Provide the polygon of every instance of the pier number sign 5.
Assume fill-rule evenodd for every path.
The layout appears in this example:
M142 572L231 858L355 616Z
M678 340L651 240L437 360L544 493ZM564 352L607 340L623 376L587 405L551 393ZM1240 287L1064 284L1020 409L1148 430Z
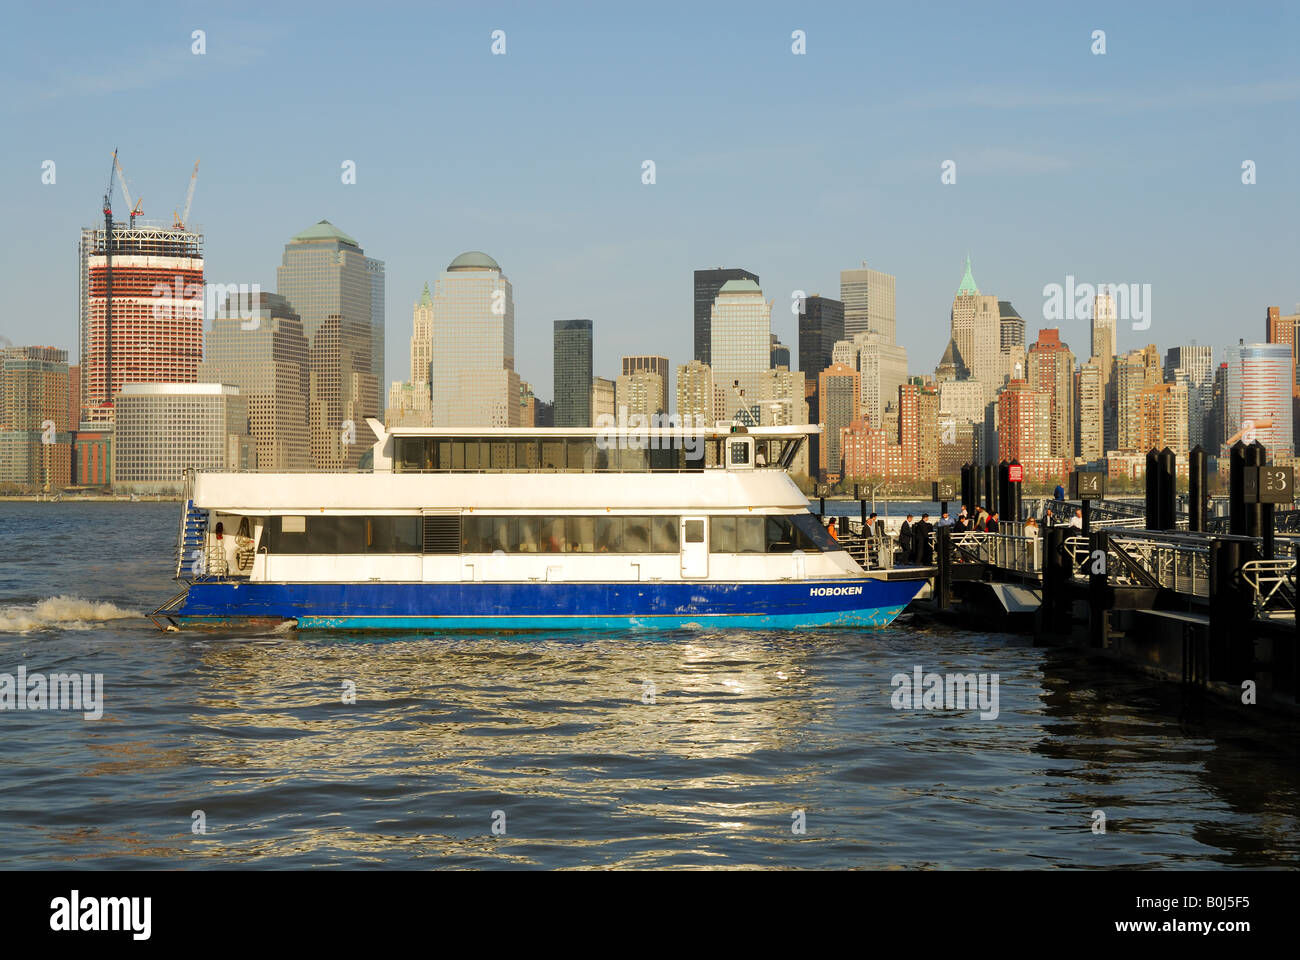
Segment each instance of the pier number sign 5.
M1294 489L1294 469L1288 466L1246 466L1243 473L1243 488L1244 500L1249 503L1274 504L1290 504L1296 499Z
M1070 491L1071 499L1088 500L1104 499L1104 474L1096 471L1076 471L1070 474Z

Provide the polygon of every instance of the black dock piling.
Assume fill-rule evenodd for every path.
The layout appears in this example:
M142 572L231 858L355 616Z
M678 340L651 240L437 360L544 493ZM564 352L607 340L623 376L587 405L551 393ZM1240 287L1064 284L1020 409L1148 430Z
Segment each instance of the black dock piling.
M1159 473L1158 452L1153 448L1147 452L1145 462L1145 530L1160 530L1159 487L1158 471Z
M1246 445L1239 440L1230 450L1229 499L1229 532L1234 535L1246 535L1246 514L1244 496L1244 469L1246 461Z
M1102 528L1087 534L1089 542L1089 643L1096 648L1109 647L1109 611L1111 606L1108 579L1107 559L1108 553L1108 533Z
M1158 516L1159 524L1156 529L1168 531L1176 529L1176 501L1177 497L1176 478L1176 455L1171 448L1166 447L1157 454L1157 495L1159 512Z
M1203 448L1199 444L1191 450L1189 457L1188 505L1189 521L1188 528L1190 532L1205 532L1207 528L1207 457Z

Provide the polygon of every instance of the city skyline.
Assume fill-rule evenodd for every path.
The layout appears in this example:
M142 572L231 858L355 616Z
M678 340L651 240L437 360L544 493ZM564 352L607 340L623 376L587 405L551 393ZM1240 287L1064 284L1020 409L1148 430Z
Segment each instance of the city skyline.
M407 365L408 306L457 252L483 249L507 264L518 291L518 355L546 356L552 320L589 316L598 327L594 371L617 376L619 356L655 351L681 364L692 357L691 305L681 278L696 269L735 264L758 274L772 306L772 334L797 343L794 290L836 299L840 272L864 262L897 278L897 340L920 371L933 368L945 344L954 283L968 249L981 282L1018 309L1029 331L1056 326L1077 351L1087 340L1087 319L1043 319L1044 286L1078 281L1151 284L1154 305L1149 331L1119 322L1119 353L1148 343L1225 345L1224 327L1254 331L1263 305L1296 303L1297 198L1294 109L1300 87L1288 48L1298 13L1282 6L1242 23L1204 12L1089 8L1087 19L1052 24L1046 13L993 6L923 17L913 12L758 8L737 19L722 11L667 8L644 24L612 11L592 16L522 9L480 14L456 9L401 17L380 12L344 32L294 16L249 8L220 16L165 10L142 30L20 10L11 36L60 38L13 48L1 110L22 154L13 157L0 194L18 219L43 226L0 267L12 295L0 333L14 343L49 342L76 355L76 291L68 282L71 232L93 225L115 145L148 218L163 218L181 204L191 163L202 156L193 220L205 232L207 280L275 288L274 266L285 237L323 218L358 237L387 265L386 388ZM282 118L308 96L366 112L343 134L301 125L285 138ZM503 135L531 144L527 158L470 148L462 156L425 150L449 124L471 145ZM356 68L295 93L287 77L332 56ZM979 83L966 83L959 64L972 47L1003 55L986 56ZM828 130L825 143L783 142L791 121ZM520 365L539 397L552 396L549 363ZM283 79L286 92L269 112L259 92ZM933 52L924 71L903 52L923 42ZM150 101L150 119L120 122L141 99ZM440 37L437 63L421 55L431 31ZM506 30L507 54L493 56L491 31ZM424 131L411 121L435 106L440 120ZM1090 52L1095 28L1107 30L1107 53ZM380 37L394 49L382 59L363 51ZM193 29L205 29L206 53L190 53ZM596 132L582 123L593 112L614 116ZM806 32L806 54L792 53L791 31ZM41 183L44 160L58 164L55 184ZM355 162L355 183L341 183L340 164ZM1255 163L1257 183L1242 184L1243 161ZM172 116L199 117L178 137ZM956 183L940 182L945 161L955 161ZM812 240L794 225L811 218L818 225ZM139 53L128 62L110 52L128 44ZM655 162L655 183L643 183L643 161Z

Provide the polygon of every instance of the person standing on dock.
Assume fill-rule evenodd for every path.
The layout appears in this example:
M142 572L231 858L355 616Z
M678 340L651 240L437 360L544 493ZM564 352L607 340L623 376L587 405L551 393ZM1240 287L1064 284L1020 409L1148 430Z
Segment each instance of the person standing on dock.
M1082 513L1082 509L1076 508L1073 515L1069 520L1068 525L1073 528L1082 529L1083 524Z
M898 541L900 549L901 558L905 561L910 561L913 553L913 515L909 513L903 522L900 526Z
M1024 535L1036 537L1039 535L1039 527L1035 517L1029 517L1024 526Z
M932 561L932 546L930 540L932 526L928 520L928 513L922 513L920 521L913 527L913 562L920 565L929 565Z
M993 512L989 517L986 524L986 531L992 533L997 532L999 525L999 516L997 512Z

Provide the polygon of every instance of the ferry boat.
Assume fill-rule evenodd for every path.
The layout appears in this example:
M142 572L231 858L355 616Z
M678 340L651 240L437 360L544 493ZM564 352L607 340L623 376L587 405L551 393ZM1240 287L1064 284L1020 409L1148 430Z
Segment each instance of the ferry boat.
M864 569L826 530L787 471L815 426L755 427L723 423L704 429L674 425L645 428L390 428L369 419L377 439L355 472L295 474L205 473L187 475L176 576L187 588L150 615L160 628L295 626L299 629L384 630L494 630L878 627L887 626L919 592L925 572Z

